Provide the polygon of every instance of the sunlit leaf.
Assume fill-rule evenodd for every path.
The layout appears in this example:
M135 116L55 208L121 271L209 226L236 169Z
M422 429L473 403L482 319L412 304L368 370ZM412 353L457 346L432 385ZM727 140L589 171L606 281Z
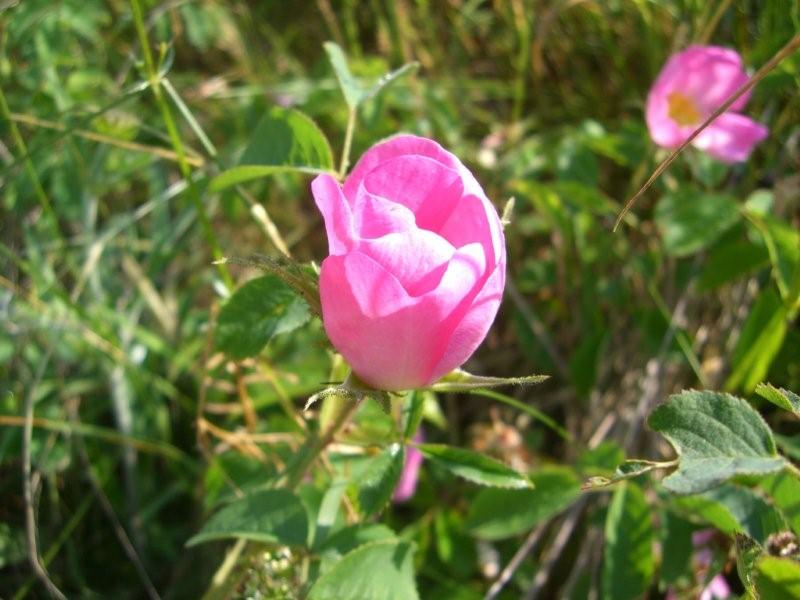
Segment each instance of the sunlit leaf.
M271 274L250 281L236 291L220 311L215 337L216 347L235 359L240 359L258 354L273 336L291 331L304 324L310 317L307 306L286 283Z
M413 547L410 543L391 540L385 540L368 543L357 548L344 556L329 570L321 575L311 588L308 595L309 600L416 600L418 596L414 579L413 560Z
M297 110L273 107L267 113L252 132L247 146L237 166L227 170L215 177L210 184L211 190L218 191L242 182L282 172L300 172L310 174L316 174L333 171L333 159L329 143L321 131L311 119Z
M739 206L735 199L729 195L705 193L689 188L685 188L664 195L657 204L655 212L655 221L661 233L666 252L675 256L684 256L692 254L710 245L740 219Z
M500 462L483 454L461 448L439 444L418 444L417 447L426 458L456 475L474 483L490 487L513 488L521 489L531 487L531 482L523 475Z
M770 430L762 418L746 401L728 394L706 391L687 391L671 396L667 403L656 408L649 417L648 423L653 430L665 436L675 448L680 458L678 469L662 481L664 486L675 493L698 493L709 489L737 475L772 473L785 467L785 460L777 454L775 443Z

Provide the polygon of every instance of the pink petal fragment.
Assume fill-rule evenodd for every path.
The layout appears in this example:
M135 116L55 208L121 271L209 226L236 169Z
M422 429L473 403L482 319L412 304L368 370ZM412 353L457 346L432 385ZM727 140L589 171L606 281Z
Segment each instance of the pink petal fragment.
M416 227L414 214L403 205L369 193L361 186L353 203L353 210L356 230L360 238L365 239L378 238L386 234L406 231Z
M362 240L357 249L374 260L395 276L410 296L419 296L435 288L439 283L450 259L455 251L452 245L437 234L421 229L414 228L407 231L388 234L377 239Z
M768 134L768 128L742 115L728 112L721 115L696 137L692 144L720 161L731 163L746 161L749 157L755 145L764 140Z
M390 390L405 390L424 386L427 366L435 339L429 324L440 318L437 304L424 298L410 298L398 281L372 258L354 250L345 256L330 256L323 261L320 278L320 292L325 330L333 344L360 378L377 389Z
M671 88L675 91L680 91L697 101L707 115L720 106L735 90L746 82L748 78L738 53L730 49L714 46L690 46L685 50L673 56L665 69L671 81ZM742 110L749 99L749 93L739 98L730 109L735 111Z
M496 316L502 299L505 280L505 262L495 269L477 295L464 313L460 321L456 323L441 357L433 369L429 378L434 382L461 365L470 357L484 339Z
M418 481L419 471L423 461L423 454L415 447L410 445L406 447L406 456L402 472L393 494L393 501L398 503L408 501L415 493ZM413 439L414 442L420 443L424 442L424 433L421 426L417 431Z
M465 195L458 204L440 230L440 235L449 241L454 247L459 248L470 243L480 243L483 247L487 265L495 266L505 252L502 228L497 212L485 196Z
M463 185L458 171L448 167L428 157L407 155L393 158L382 163L366 174L363 180L363 186L369 192L405 206L415 214L417 227L436 232L449 216L463 194Z
M409 155L428 157L440 163L446 167L457 168L460 163L456 157L432 140L412 135L402 134L390 138L375 145L362 155L345 182L344 187L344 193L349 198L355 198L358 189L366 175L382 163L397 157Z
M320 174L312 181L311 188L315 201L324 219L329 245L329 254L334 255L342 255L348 252L354 243L355 235L353 225L353 218L350 207L337 181L331 176L327 174Z

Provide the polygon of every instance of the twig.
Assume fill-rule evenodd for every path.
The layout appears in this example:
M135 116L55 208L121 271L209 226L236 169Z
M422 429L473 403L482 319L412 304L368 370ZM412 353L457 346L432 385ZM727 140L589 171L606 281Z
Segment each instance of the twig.
M783 60L800 47L800 34L797 34L749 79L746 83L741 86L720 106L675 150L658 166L650 177L634 196L628 201L618 216L613 227L613 231L617 230L625 216L636 202L644 193L672 163L683 150L710 124L723 113L744 94L748 92Z
M588 502L589 496L583 495L572 507L562 522L552 546L548 549L547 559L537 572L532 585L527 592L525 596L525 600L535 600L544 588L550 577L550 573L562 554L564 548L571 537Z
M522 562L538 544L548 527L550 520L545 520L532 530L528 535L523 543L518 549L512 558L489 589L483 600L494 600L499 594L511 578Z
M160 600L160 597L153 584L138 554L124 528L116 514L110 501L104 492L92 469L91 464L83 439L82 435L78 434L75 438L77 449L91 486L98 500L103 511L110 522L121 546L128 558L133 564L148 597L152 600ZM80 425L80 420L75 403L67 403L71 420Z
M31 472L31 446L34 415L34 397L35 391L39 384L49 363L52 352L51 347L40 360L33 380L24 401L24 424L22 446L23 493L25 508L26 537L29 562L36 576L52 596L60 600L67 600L64 595L49 577L41 561L37 546L35 513L33 505L33 488Z
M91 131L82 129L73 129L68 132L85 139L131 151L145 153L175 162L179 161L179 156L173 151L163 148L115 138ZM30 115L18 113L10 113L10 120L14 122L23 123L27 125L63 132L67 132L67 126L60 123L43 119ZM187 154L186 159L187 163L196 167L202 167L205 163L202 157Z

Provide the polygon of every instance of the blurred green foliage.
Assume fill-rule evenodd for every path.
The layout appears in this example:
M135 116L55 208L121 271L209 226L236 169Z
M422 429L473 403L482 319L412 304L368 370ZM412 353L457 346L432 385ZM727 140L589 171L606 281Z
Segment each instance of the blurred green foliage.
M565 426L565 436L509 405L467 394L418 394L413 427L398 435L398 403L393 419L370 400L347 439L365 452L413 432L421 417L432 441L486 453L541 482L534 490L480 489L434 461L426 462L417 493L407 505L390 505L379 523L353 524L360 502L378 511L389 495L381 476L363 496L336 483L336 475L355 473L366 457L330 452L329 463L296 491L319 538L313 559L276 547L249 546L233 570L236 585L218 593L252 598L293 597L307 573L323 574L310 597L331 597L342 580L341 556L370 542L379 548L368 560L402 556L390 575L402 590L413 562L421 598L481 598L533 527L547 526L500 596L580 597L589 588L622 598L610 580L635 555L631 597L678 584L690 595L694 579L690 562L657 564L648 540L681 545L689 530L711 525L726 533L743 530L763 545L784 518L799 534L790 478L744 479L695 496L672 498L649 476L574 504L576 480L612 474L624 458L669 456L643 420L655 405L682 388L726 389L750 398L773 427L779 451L797 459L798 428L791 415L751 394L761 381L800 391L800 179L800 52L787 59L757 86L745 112L771 129L748 163L726 167L689 148L641 200L615 235L610 229L618 212L665 154L649 142L641 111L649 86L670 53L696 41L736 47L750 68L760 67L800 29L800 9L794 0L613 0L608 2L372 0L145 2L143 20L161 93L155 93L129 4L120 0L11 0L0 7L0 597L45 597L26 560L21 441L25 401L36 408L31 447L39 550L50 576L69 597L142 598L149 580L164 598L198 598L208 589L231 544L185 544L206 523L223 528L226 514L248 508L240 499L208 519L214 509L249 492L264 495L326 411L301 412L307 397L344 376L321 328L297 302L262 306L261 322L236 323L237 304L258 311L258 298L226 299L260 271L250 265L212 266L216 248L225 256L290 254L300 262L319 261L327 254L324 233L304 176L289 171L213 189L209 182L253 153L307 160L320 170L340 165L349 112L322 42L338 42L355 76L367 82L416 61L379 94L353 87L358 106L351 154L353 161L377 140L402 130L436 138L472 168L499 210L512 195L517 200L507 235L510 285L497 322L469 370L497 377L546 372L549 382L508 392ZM262 137L264 116L284 113L297 108L317 122L319 133L297 117L305 142L277 149ZM752 566L772 587L797 569L774 558ZM270 322L269 310L292 312L294 328ZM559 547L557 533L569 524L573 543ZM506 521L496 521L486 503L510 512ZM629 513L636 517L636 530L618 531ZM729 542L718 554L723 565L735 551ZM755 484L776 498L768 510ZM247 334L252 346L241 352L235 337ZM333 161L315 135L331 140ZM281 542L299 543L291 526ZM603 532L613 532L604 561Z

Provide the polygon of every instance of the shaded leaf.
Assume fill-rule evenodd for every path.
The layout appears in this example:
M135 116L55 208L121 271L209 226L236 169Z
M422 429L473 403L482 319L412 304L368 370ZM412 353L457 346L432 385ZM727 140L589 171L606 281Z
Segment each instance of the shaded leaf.
M367 517L382 510L389 501L396 486L403 468L405 457L405 450L402 445L395 443L385 448L376 456L369 459L355 482L359 507L363 516Z
M218 191L242 182L282 172L299 172L313 174L332 172L333 166L332 152L329 143L321 131L311 119L297 110L273 107L264 116L251 135L249 143L236 167L231 168L216 176L210 183L210 190Z
M307 305L295 293L290 287L276 276L269 275L249 281L237 290L220 311L215 337L216 347L235 359L241 359L258 354L274 335L294 330L304 324L310 317Z
M687 391L671 396L668 402L654 409L648 420L650 427L667 438L680 456L678 469L662 481L666 488L677 493L698 493L709 489L736 475L753 474L765 474L781 470L786 462L777 453L771 431L758 413L745 401L728 394L706 391Z
M640 488L634 484L623 483L615 491L608 510L605 525L605 536L606 542L604 554L602 588L603 598L609 600L633 600L641 597L649 586L654 573L654 562L652 547L654 537L650 509Z
M748 218L755 226L762 236L766 245L773 268L773 273L782 298L789 304L793 304L797 301L800 290L798 283L800 279L800 233L794 227L767 214L761 215L751 210L746 213Z
M424 415L425 403L425 396L426 392L415 390L408 394L404 402L401 417L401 425L403 433L403 437L407 440L412 439L417 431Z
M660 570L660 577L661 587L665 588L669 585L690 583L693 573L691 566L691 559L693 550L692 533L695 527L687 520L682 518L671 511L663 511L660 530L662 538L662 562Z
M413 560L413 547L410 543L388 540L373 542L363 545L348 553L328 571L322 574L312 586L308 596L309 600L414 600L418 598L414 579Z
M781 348L787 329L787 310L776 293L771 288L761 291L746 320L733 352L731 360L732 366L731 373L724 386L728 390L740 389L749 392L766 377L773 360Z
M187 542L187 546L193 546L207 541L231 538L241 538L266 543L276 543L293 546L301 546L307 543L309 524L307 512L299 497L287 490L279 489L268 489L252 493L234 501L224 507L211 517L201 530Z
M735 199L730 195L705 193L689 188L685 188L664 195L657 204L654 217L662 236L664 248L667 253L676 256L687 256L709 246L740 219L739 207Z
M535 489L484 489L479 491L471 505L466 520L466 528L470 534L481 539L494 540L502 539L523 533L538 523L554 516L569 506L581 494L577 478L569 469L551 468L538 471L529 476Z
M780 513L757 493L749 488L730 484L725 484L701 494L671 498L672 505L690 520L708 523L731 536L738 532L743 532L760 543L765 543L768 536L785 528L785 522Z
M483 454L461 448L438 444L418 444L417 447L424 456L428 459L456 475L474 483L490 487L513 488L530 488L531 484L528 478L500 462Z
M738 240L730 243L721 244L710 251L698 276L698 289L702 292L711 291L729 282L737 280L767 264L769 260L769 253L764 245L756 245L746 240Z
M783 471L766 477L760 482L760 487L768 494L774 505L780 512L797 535L800 536L800 480L787 471Z

